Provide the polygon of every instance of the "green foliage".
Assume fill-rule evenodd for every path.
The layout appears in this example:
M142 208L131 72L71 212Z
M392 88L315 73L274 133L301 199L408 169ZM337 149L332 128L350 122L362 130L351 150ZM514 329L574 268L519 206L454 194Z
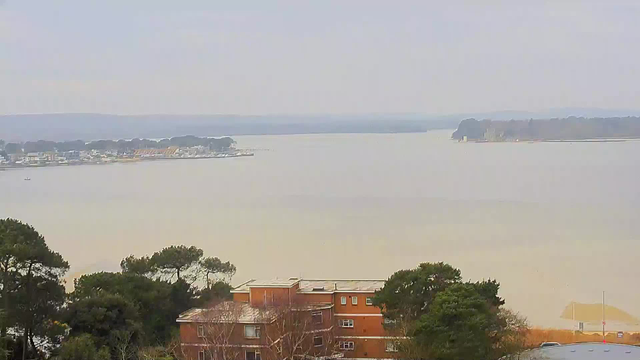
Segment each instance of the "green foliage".
M374 297L374 304L381 308L385 317L394 320L396 324L389 327L389 331L396 331L398 336L409 336L406 340L401 341L399 345L403 358L426 358L436 360L496 359L521 351L527 327L524 320L501 309L505 301L498 296L500 284L494 280L475 282L462 282L459 270L447 264L441 263L424 263L415 269L398 271L389 278L385 285Z
M162 356L169 357L175 352L177 325L175 321L180 313L192 307L211 301L230 298L231 287L219 278L229 279L235 272L235 266L214 257L202 259L203 251L195 247L172 246L157 252L151 257L136 258L132 255L121 261L122 273L101 272L85 275L76 280L74 292L67 297L61 278L70 266L59 254L50 250L41 235L32 227L14 219L0 220L0 315L0 336L7 340L9 332L19 335L16 339L2 341L0 356L10 350L16 359L26 350L25 357L40 358L47 353L62 359L134 359L144 353L141 349L159 351L158 344L167 345ZM200 290L188 280L207 279L207 287Z
M108 346L111 334L115 331L131 331L134 335L134 340L139 339L142 334L142 326L140 323L140 318L136 308L130 301L119 295L103 293L79 300L70 304L67 310L66 317L67 323L71 327L70 336L78 336L84 334L91 334L98 347Z
M9 154L17 154L21 152L22 152L22 148L21 144L15 143L7 143L6 145L5 143L4 151L5 151Z
M466 119L460 122L458 128L452 135L452 139L462 139L465 135L470 140L486 140L491 141L514 140L574 140L604 138L640 138L640 117L592 118L569 117L561 119L496 121L486 120Z
M111 357L107 348L103 347L98 350L91 336L87 334L84 334L70 339L63 344L60 350L59 360L110 360Z
M233 296L232 297L231 291L233 287L227 283L223 281L214 282L209 288L201 289L198 300L198 306L205 306L210 303L216 303L222 300L232 300Z
M234 275L236 271L236 267L228 261L223 263L219 258L215 257L208 257L200 260L200 266L204 274L206 286L209 289L211 285L210 275L215 277L221 275L226 278L230 278Z
M203 255L203 251L195 246L187 247L183 245L177 246L174 245L163 249L161 251L154 253L150 260L153 266L171 278L174 276L181 280L181 275L198 264Z
M374 299L374 305L381 307L386 318L408 322L418 319L422 315L428 312L429 307L436 295L451 285L460 282L461 278L460 271L450 265L441 262L439 263L421 263L418 268L407 270L402 270L395 273L389 278L382 289L376 292Z
M148 257L137 258L131 255L121 261L120 265L123 273L128 273L146 276L153 274L156 270Z
M0 279L3 315L0 330L0 336L6 339L7 329L16 327L21 328L23 335L23 342L26 342L27 337L35 335L47 337L48 331L45 325L48 320L55 320L65 297L64 288L62 284L62 277L70 267L60 254L49 249L43 237L31 226L12 219L0 219ZM4 340L0 349L6 350L6 344Z
M514 359L519 359L519 355L525 350L527 349L527 335L529 331L529 325L526 318L523 317L519 314L508 309L504 309L502 308L498 314L499 319L501 323L502 328L498 345L495 349L495 358L502 358L505 360Z
M438 294L428 312L419 319L416 325L415 340L432 359L445 360L489 359L493 349L497 344L497 335L501 329L499 318L485 297L478 292L478 288L472 284L466 283L464 284L454 284Z
M192 302L182 299L179 305L172 300L176 297L174 287L181 286L157 279L152 279L139 275L128 273L117 273L101 272L81 276L75 283L75 289L70 298L74 301L88 298L102 294L109 294L122 296L134 305L142 322L145 341L152 344L165 342L170 339L172 329L176 327L175 320L181 312L186 311ZM191 291L184 296L189 297L193 295Z

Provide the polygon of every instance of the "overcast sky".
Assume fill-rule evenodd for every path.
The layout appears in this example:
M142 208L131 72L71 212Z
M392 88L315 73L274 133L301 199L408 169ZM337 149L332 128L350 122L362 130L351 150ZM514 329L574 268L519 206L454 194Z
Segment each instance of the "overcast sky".
M54 112L261 114L288 113L340 113L417 112L435 114L506 110L535 110L560 107L640 108L640 0L523 1L456 1L294 0L290 1L136 0L0 0L0 114Z

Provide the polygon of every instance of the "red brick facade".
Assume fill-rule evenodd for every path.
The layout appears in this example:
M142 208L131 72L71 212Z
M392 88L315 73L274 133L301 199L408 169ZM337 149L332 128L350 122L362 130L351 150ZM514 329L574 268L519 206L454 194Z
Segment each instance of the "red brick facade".
M387 334L383 325L383 318L379 308L372 305L371 301L379 281L370 284L363 281L357 281L350 290L351 281L343 280L327 289L323 287L313 287L314 281L291 279L291 284L244 284L235 289L233 293L235 306L243 306L243 312L269 311L293 304L298 319L303 316L310 321L306 322L304 344L298 346L308 351L308 355L326 358L336 357L353 358L374 358L379 359L396 357L392 345L396 340ZM276 360L287 345L274 340L282 337L277 334L278 324L270 319L258 317L253 321L251 316L243 315L232 322L237 323L224 325L228 335L226 343L213 343L202 333L209 333L210 322L187 312L179 317L181 342L185 360L208 360L212 358L223 360ZM254 326L258 326L260 333L257 338L247 338L245 331L252 333ZM225 349L223 353L212 348ZM256 352L260 353L256 359ZM245 330L245 326L251 327Z

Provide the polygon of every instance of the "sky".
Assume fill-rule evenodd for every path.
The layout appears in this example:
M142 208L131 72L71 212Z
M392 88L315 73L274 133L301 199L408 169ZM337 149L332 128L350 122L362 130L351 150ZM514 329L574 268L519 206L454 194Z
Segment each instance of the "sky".
M64 112L91 112L125 114L181 113L198 114L394 113L399 112L438 114L506 110L529 111L562 107L589 107L619 109L640 108L640 2L635 0L525 1L413 1L341 0L302 1L126 0L93 1L81 0L0 0L0 114Z

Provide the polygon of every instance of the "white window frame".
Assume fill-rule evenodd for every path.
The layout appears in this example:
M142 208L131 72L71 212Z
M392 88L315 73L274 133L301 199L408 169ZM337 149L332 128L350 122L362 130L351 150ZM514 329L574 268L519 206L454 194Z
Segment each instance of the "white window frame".
M197 336L200 338L204 338L205 336L204 325L202 324L198 324L197 327Z
M341 299L341 305L347 305L347 298L346 296L342 296Z
M323 324L323 316L322 311L311 312L312 319L312 323L317 325L318 324ZM313 321L314 317L317 317L319 314L319 317L320 321L318 322Z
M244 337L248 339L259 339L260 337L260 327L256 325L245 325L244 328ZM250 328L254 328L253 334L254 332L255 336L248 336L247 333L247 329Z
M352 305L358 305L358 298L357 296L353 296L352 295L351 300Z
M341 350L348 351L354 351L355 349L355 343L352 341L342 341L341 343L340 341L339 347Z
M339 327L346 328L354 328L354 320L352 319L340 319L339 322Z
M314 347L320 347L324 346L324 340L323 336L319 335L317 335L313 337L313 343ZM321 339L320 345L316 344L316 339Z
M250 352L253 352L255 356L254 357L255 360L261 360L261 355L259 350L246 350L245 353L245 360L248 360L247 354Z
M367 306L373 306L373 297L366 297L366 298L365 302Z
M398 352L398 342L396 341L387 341L385 344L385 352L391 352L393 353Z
M205 350L200 350L198 353L198 360L206 360L206 355Z

